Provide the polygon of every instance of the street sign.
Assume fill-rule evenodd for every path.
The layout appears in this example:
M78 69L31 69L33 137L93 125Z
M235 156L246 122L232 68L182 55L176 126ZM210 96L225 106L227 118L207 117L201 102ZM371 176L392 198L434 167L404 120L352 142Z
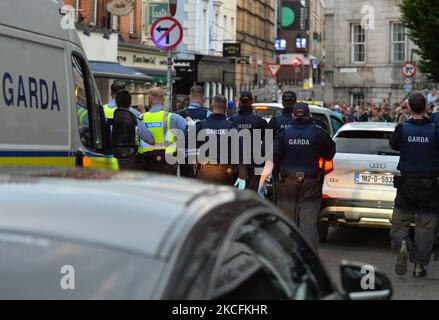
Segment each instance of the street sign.
M169 17L164 17L159 19L155 22L151 28L150 35L151 33L151 39L157 47L163 50L167 51L172 49L179 45L182 40L183 36L183 29L180 23L176 19Z
M279 73L282 66L283 65L277 64L267 64L269 70L273 78L275 78L278 74Z
M246 65L250 64L250 57L248 56L241 56L243 57L238 57L236 60L236 64L244 64Z
M413 84L413 80L410 78L406 78L404 81L404 85L407 85L408 86Z
M229 57L233 58L240 57L241 55L241 44L239 43L224 43L223 46L223 57Z
M403 75L407 77L408 78L414 77L416 74L416 66L411 62L405 62L402 67L402 71Z
M154 24L158 19L169 16L169 8L168 3L150 3L149 6L149 18L148 23L150 26Z
M276 79L272 78L271 78L268 83L269 83L270 86L275 86L276 84Z

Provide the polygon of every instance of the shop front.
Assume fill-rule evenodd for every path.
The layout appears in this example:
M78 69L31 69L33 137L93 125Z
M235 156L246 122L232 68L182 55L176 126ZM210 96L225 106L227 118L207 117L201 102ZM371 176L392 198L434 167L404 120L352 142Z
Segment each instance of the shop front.
M121 65L135 70L140 73L150 76L150 81L146 82L138 81L134 80L126 82L127 86L131 93L133 98L133 104L148 104L148 92L151 87L159 86L165 88L167 85L167 53L160 50L154 47L131 43L120 42L118 52L118 61ZM175 72L172 72L174 82L175 80Z
M235 63L233 59L216 56L198 55L193 55L196 57L192 60L175 60L175 67L177 74L177 80L174 85L174 91L177 96L185 96L189 95L190 87L196 84L204 86L206 98L205 105L208 108L214 96L222 94L229 100L233 100L235 93Z

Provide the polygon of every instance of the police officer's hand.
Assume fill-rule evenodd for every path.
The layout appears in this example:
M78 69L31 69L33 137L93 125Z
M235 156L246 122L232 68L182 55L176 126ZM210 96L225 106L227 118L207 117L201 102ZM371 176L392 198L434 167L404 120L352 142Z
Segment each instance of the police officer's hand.
M258 189L258 193L261 198L264 199L266 198L267 192L266 183L264 182L265 183L260 183Z
M244 190L246 186L246 181L242 179L238 178L233 186L238 188L238 190Z

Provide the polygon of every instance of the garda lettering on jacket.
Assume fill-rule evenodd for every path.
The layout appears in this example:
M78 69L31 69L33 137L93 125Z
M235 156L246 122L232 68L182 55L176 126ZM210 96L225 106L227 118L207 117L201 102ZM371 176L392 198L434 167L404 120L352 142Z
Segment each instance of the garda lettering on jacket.
M0 98L4 101L0 105L5 105L11 107L18 107L39 109L41 110L60 111L59 99L57 87L55 82L47 81L44 79L38 79L31 77L26 77L22 75L14 76L7 72L1 76L1 83L0 85L1 91Z
M226 129L206 129L206 134L209 135L226 135L228 134L228 130Z
M296 145L309 146L310 144L310 143L309 139L290 139L289 141L289 145Z
M238 129L252 129L252 125L250 124L238 124Z
M408 138L408 142L413 143L430 143L429 138L427 137L410 136L409 136Z

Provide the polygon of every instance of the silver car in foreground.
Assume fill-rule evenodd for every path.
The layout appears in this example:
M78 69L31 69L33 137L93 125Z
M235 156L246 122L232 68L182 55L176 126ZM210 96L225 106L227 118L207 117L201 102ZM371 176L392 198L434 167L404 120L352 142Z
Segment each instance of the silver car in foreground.
M375 290L363 290L361 286L363 276L362 265L344 263L341 268L344 292L338 291L316 254L292 223L268 202L262 200L253 192L239 192L235 189L164 176L138 173L118 173L95 171L83 171L75 170L22 174L0 174L0 299L216 299L237 300L292 299L388 299L392 294L391 283L385 275L375 272Z
M328 234L328 230L331 224L340 224L359 225L379 227L389 227L397 190L393 186L394 175L399 173L397 167L399 160L399 154L391 149L389 145L389 140L395 129L395 123L351 123L344 126L338 131L334 138L337 146L337 151L334 161L334 171L326 176L323 189L323 206L319 228L321 242L325 240Z

